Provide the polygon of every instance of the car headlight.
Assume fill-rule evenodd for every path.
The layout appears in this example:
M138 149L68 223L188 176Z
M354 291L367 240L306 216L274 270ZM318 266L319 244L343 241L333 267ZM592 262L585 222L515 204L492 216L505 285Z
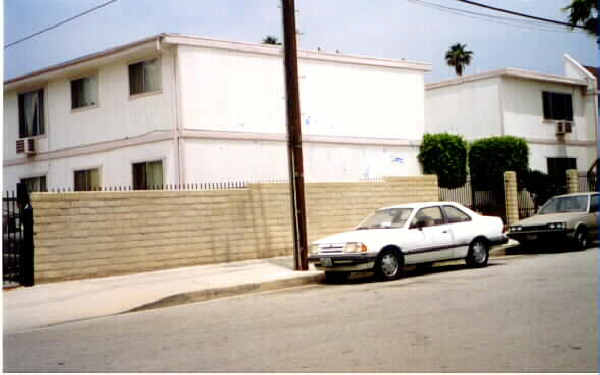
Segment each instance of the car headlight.
M524 228L521 226L511 226L510 229L511 232L517 232L522 230Z
M351 243L346 243L344 247L343 252L348 253L354 253L367 252L367 246L364 244L360 242L349 242Z
M550 230L562 230L566 229L566 223L564 222L551 222L553 223L548 223L547 226Z
M312 244L311 246L310 244L309 250L310 254L318 254L320 251L320 245L316 244Z

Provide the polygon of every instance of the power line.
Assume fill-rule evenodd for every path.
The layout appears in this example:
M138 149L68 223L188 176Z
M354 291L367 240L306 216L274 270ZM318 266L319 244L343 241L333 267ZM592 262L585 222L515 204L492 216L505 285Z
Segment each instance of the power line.
M548 25L541 21L521 19L510 17L485 13L483 13L450 7L435 3L428 2L423 0L406 0L414 4L419 5L454 14L471 18L478 19L520 28L539 31L550 32L555 32L572 33L574 30L568 30L561 27Z
M46 32L54 29L70 21L92 12L109 5L119 0L111 0L109 1L89 9L85 11L74 16L68 18L64 20L60 21L54 25L22 38L20 39L4 45L4 49L32 38Z
M480 3L475 2L470 0L456 0L456 1L488 9L500 12L514 15L527 18L534 19L540 21L552 23L570 27L577 28L585 29L584 27L572 24L567 22L531 15L514 11L495 7Z

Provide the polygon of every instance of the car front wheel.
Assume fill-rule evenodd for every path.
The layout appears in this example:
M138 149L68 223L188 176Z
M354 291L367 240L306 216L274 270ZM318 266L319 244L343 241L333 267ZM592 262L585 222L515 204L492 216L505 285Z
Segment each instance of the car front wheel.
M575 245L577 250L583 250L587 248L588 244L588 239L587 230L584 228L578 228L575 234Z
M473 241L469 248L469 252L466 261L467 265L474 267L483 267L487 266L489 255L489 249L487 243L482 239L477 239Z
M375 271L378 279L385 281L398 279L401 275L403 263L401 258L396 251L392 250L384 250L380 255L376 263L375 267Z

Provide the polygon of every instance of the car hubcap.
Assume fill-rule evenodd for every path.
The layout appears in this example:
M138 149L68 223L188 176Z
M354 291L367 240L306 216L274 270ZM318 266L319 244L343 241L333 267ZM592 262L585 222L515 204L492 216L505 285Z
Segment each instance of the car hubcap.
M583 232L579 232L578 239L579 244L582 248L586 246L587 242L587 240L585 234Z
M381 262L381 269L384 275L388 277L394 276L397 272L399 266L397 258L392 254L387 254L382 257Z
M485 247L481 242L476 242L473 247L473 257L476 263L481 263L485 261L486 254Z

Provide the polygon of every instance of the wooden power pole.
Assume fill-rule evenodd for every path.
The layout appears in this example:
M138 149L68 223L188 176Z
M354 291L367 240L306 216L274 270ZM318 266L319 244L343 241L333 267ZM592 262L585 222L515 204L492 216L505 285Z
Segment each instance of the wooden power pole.
M284 38L284 59L286 90L287 122L288 148L289 173L294 247L294 264L296 270L308 270L308 249L304 184L301 117L299 98L297 63L295 15L294 0L282 0L282 7Z

